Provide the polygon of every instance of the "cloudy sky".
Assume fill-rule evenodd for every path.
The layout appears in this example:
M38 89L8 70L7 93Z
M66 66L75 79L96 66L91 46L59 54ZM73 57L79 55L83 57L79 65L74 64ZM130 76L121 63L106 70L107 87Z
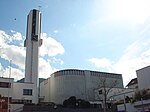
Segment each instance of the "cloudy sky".
M11 77L16 80L20 79L24 77L25 61L25 54L26 50L23 46L26 36L26 32L27 16L30 10L35 8L38 9L41 5L42 19L42 32L41 37L44 41L42 46L40 47L39 70L39 77L46 78L50 76L50 74L58 70L73 68L79 69L90 70L95 70L104 72L119 73L123 75L123 79L125 86L131 79L136 77L136 70L146 66L150 65L150 0L0 0L0 11L1 15L0 20L0 77L8 77L9 71L10 61L11 59Z

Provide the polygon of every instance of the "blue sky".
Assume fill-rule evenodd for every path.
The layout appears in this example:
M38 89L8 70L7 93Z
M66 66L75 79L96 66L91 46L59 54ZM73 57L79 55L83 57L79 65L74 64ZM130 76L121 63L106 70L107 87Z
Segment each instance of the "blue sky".
M0 76L8 77L9 71L9 60L12 60L12 73L11 77L17 79L24 77L25 59L25 48L22 46L26 36L26 26L27 16L30 10L35 8L38 9L38 6L41 6L42 20L42 31L41 38L45 41L40 49L39 70L39 77L47 78L52 73L57 70L73 68L89 70L95 70L105 72L110 72L123 74L124 84L127 84L131 79L136 77L136 70L146 66L150 65L150 20L150 1L148 0L20 0L16 0L10 1L6 0L2 0L0 3L1 18L0 19Z

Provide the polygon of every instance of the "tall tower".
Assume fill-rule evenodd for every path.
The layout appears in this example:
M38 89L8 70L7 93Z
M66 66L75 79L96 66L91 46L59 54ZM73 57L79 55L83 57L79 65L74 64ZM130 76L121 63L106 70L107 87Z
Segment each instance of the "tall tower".
M38 62L39 54L39 48L42 44L42 39L40 38L41 30L41 14L39 10L34 9L32 10L31 10L27 17L27 24L26 39L24 43L24 45L26 48L26 54L25 75L25 82L33 83L34 84L34 88L33 93L35 95L34 93L37 93L36 97L38 94L38 82L39 84L38 77L38 66L39 60Z

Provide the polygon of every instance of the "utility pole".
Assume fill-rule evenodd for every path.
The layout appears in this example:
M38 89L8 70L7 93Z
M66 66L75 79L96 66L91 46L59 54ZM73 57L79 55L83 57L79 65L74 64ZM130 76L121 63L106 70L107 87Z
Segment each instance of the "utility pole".
M124 106L125 112L126 112L126 105L125 94L123 95L124 97Z
M9 81L8 94L8 103L7 112L9 112L10 108L10 103L9 98L10 100L9 95L10 97L9 93L10 95L11 82L10 84L11 71L11 59L10 61L9 71L9 75L8 79L9 77Z
M142 109L143 112L144 112L144 109L143 98L141 97Z

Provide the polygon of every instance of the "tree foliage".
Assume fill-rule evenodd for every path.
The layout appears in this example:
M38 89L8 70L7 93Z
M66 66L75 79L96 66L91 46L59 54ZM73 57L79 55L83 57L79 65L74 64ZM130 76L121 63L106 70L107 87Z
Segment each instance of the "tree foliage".
M134 101L140 101L141 99L144 100L150 99L150 89L148 88L149 89L144 89L136 91L134 97Z

